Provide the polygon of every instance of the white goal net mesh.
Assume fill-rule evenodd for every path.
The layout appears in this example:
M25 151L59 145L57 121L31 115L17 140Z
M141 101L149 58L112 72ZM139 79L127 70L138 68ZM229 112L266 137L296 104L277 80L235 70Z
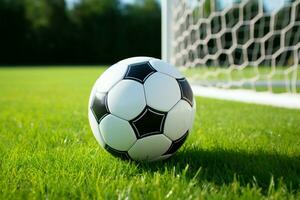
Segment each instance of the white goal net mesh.
M300 93L300 72L299 68L300 48L300 0L182 0L174 0L172 3L172 24L171 28L172 34L172 52L170 61L177 66L184 67L184 72L192 81L205 86L211 86L225 88L243 88L252 89L258 91L269 91L275 93L287 92L290 93Z

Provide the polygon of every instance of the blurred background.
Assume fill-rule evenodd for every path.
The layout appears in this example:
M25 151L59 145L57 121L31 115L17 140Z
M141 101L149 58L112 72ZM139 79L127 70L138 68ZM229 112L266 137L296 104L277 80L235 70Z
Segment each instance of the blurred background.
M125 58L138 55L144 55L156 57L160 57L161 53L161 14L159 1L155 0L0 0L0 66L9 65L15 65L68 64L72 65L81 64L110 64Z
M49 64L53 65L62 64L66 65L95 64L110 64L125 58L133 56L142 55L157 57L161 57L161 4L160 0L0 0L0 66L9 65L38 65ZM270 11L282 7L284 3L290 0L264 0L264 5L266 9ZM218 9L222 10L241 0L216 0L216 4ZM189 4L194 5L199 4L198 0L188 0Z

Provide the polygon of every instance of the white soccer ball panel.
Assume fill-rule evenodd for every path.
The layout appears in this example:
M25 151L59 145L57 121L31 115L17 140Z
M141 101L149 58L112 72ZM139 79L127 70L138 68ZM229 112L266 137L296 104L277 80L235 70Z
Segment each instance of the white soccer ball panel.
M96 82L94 87L96 87L96 90L99 92L107 92L118 82L123 79L124 76L127 70L128 66L125 64L120 63L116 63L107 69L99 78Z
M151 58L150 63L154 69L158 71L159 72L170 75L171 76L175 78L183 78L183 77L179 71L174 66L159 59L152 59Z
M113 115L109 114L101 120L100 125L100 131L106 144L115 149L121 151L126 151L135 143L136 139L135 133L128 122Z
M146 103L143 85L140 83L136 81L130 80L122 80L109 91L108 96L107 102L109 110L111 113L123 119L130 120L136 117L142 112L146 105Z
M95 137L99 144L103 147L105 146L105 143L102 137L99 129L98 124L91 110L89 108L88 114L90 126Z
M164 154L169 148L170 147L172 142L165 136L161 134L157 135L154 135L142 138L143 139L138 139L135 144L131 147L128 153L132 159L137 160L145 160L150 161Z
M166 136L174 141L182 137L191 127L192 122L193 109L188 102L184 100L180 100L168 113L166 119L164 129L164 133Z
M157 72L156 72L148 78L144 84L145 89L146 101L149 106L160 111L164 111L164 112L168 111L180 100L181 96L181 92L178 84L176 80L176 79L173 78L167 75Z
M126 66L137 63L146 62L154 58L150 57L147 57L141 56L139 57L135 57L129 58L122 60L116 64L128 65Z

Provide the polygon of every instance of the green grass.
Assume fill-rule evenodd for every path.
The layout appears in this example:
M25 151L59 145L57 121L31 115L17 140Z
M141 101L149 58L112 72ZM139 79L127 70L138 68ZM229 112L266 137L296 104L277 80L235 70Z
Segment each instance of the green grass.
M0 199L127 199L195 199L300 199L300 111L201 98L197 98L197 113L194 128L186 143L175 156L166 161L154 163L139 163L120 160L111 156L100 148L93 136L89 127L87 116L87 104L89 93L93 83L104 68L1 68L0 73Z

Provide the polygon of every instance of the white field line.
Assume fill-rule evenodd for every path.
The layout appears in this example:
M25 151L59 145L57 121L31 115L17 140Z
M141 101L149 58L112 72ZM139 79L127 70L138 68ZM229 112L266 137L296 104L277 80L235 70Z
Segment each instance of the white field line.
M228 100L243 102L250 103L268 105L277 107L281 107L295 109L300 109L300 94L290 94L286 93L282 94L275 94L267 92L257 92L249 90L241 89L223 89L211 87L205 87L197 85L192 85L192 89L195 95L198 96L208 97L212 98Z

